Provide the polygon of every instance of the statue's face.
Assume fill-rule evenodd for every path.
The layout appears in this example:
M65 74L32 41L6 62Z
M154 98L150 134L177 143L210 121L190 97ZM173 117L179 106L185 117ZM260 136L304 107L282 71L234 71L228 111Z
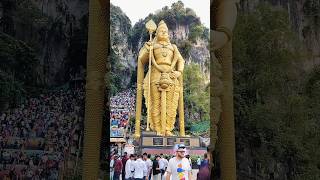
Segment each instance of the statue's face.
M158 28L157 37L157 39L160 40L168 40L169 36L168 34L168 30L166 28L162 27L161 26L159 30Z

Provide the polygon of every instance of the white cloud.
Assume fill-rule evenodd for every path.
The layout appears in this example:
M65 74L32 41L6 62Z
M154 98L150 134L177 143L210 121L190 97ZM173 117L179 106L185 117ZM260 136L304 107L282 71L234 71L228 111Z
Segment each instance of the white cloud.
M171 7L171 4L178 1L179 0L111 0L111 3L116 6L119 6L130 19L133 25L141 19L143 19L149 15L150 13L154 13L158 10L165 6ZM201 22L208 28L210 27L210 0L180 0L184 3L185 7L187 7L193 9L200 18Z

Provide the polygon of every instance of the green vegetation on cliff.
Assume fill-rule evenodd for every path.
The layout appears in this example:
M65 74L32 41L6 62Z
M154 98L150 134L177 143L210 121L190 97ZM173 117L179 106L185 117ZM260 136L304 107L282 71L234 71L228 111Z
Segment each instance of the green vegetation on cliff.
M205 120L203 119L209 120L209 85L207 80L203 73L202 73L199 65L194 63L185 66L183 77L184 75L184 90L185 106L190 110L189 113L189 117L196 122L197 118L192 115L196 113L198 114L198 120L200 119Z
M303 65L308 63L306 51L291 28L288 16L283 10L272 8L268 5L262 3L256 10L247 14L240 14L234 34L234 84L237 162L239 179L248 179L254 177L260 177L259 179L320 179L320 159L314 157L320 157L320 137L319 130L320 126L319 103L320 96L319 91L319 67L309 72L303 69ZM251 168L251 173L247 170Z
M0 90L1 88L0 96L0 103L1 105L0 110L10 105L14 105L20 102L26 95L26 90L30 90L36 85L37 69L36 69L39 63L38 59L36 59L34 50L22 41L17 40L10 36L6 34L0 32Z
M138 48L136 45L141 41L143 42L148 41L149 37L148 33L147 33L145 28L145 24L148 20L153 19L157 24L162 20L164 20L171 31L175 30L179 26L187 27L186 28L188 36L186 39L178 39L184 41L188 41L192 44L198 38L202 38L208 41L209 39L209 30L201 24L200 18L196 14L193 10L189 8L185 8L183 3L180 1L172 4L170 9L168 6L163 7L160 11L158 11L154 14L150 14L144 19L135 24L130 33L129 38L131 43L133 47ZM180 40L179 42L176 36L171 41L177 44L180 49ZM135 51L139 51L136 48Z

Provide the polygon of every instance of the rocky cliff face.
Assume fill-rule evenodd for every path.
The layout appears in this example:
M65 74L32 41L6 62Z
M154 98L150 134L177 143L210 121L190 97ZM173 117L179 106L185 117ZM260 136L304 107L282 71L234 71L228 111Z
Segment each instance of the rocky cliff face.
M121 88L127 88L130 82L131 76L135 68L136 64L136 58L132 49L130 46L130 40L128 35L132 29L131 22L129 18L124 14L120 8L115 6L111 5L110 12L110 32L111 48L111 52L115 55L111 59L111 67L113 72L118 75L121 84ZM115 83L117 82L112 82Z
M44 42L43 46L38 53L39 58L43 64L45 68L42 69L43 73L47 75L45 81L48 84L59 84L65 81L65 76L62 75L68 74L69 69L66 65L66 60L69 46L72 38L75 34L76 29L83 28L83 26L81 27L83 19L88 16L88 2L81 0L74 0L68 1L58 0L54 1L46 0L33 0L33 2L37 8L41 11L42 14L52 20L51 27L44 33L42 37Z
M290 0L241 0L239 5L240 13L244 13L249 12L254 10L260 2L268 2L272 4L276 8L282 8L286 10L289 16L290 21L293 29L296 31L299 36L299 38L308 50L310 54L309 61L304 64L306 70L310 70L315 66L320 64L320 20L319 16L320 12L320 1L316 0L298 0L300 1Z
M290 152L291 147L285 147L285 145L281 145L291 154L285 157L285 158L276 153L269 156L260 152L261 149L267 149L267 145L263 143L259 140L259 132L251 132L253 131L246 132L247 130L238 128L237 131L237 169L238 179L248 180L249 179L300 179L299 175L304 173L301 169L295 168L298 166L309 166L311 162L297 162L294 153ZM259 4L262 2L270 2L274 8L280 8L286 10L291 24L291 28L298 34L299 42L307 49L306 54L302 61L303 66L296 68L297 72L303 69L306 73L309 73L316 69L320 64L320 51L319 47L320 39L320 22L319 18L320 8L320 1L316 0L302 0L298 1L290 0L241 0L239 6L239 14L242 15L250 12L254 12ZM249 134L258 134L255 142L246 138L239 135L245 134L245 132ZM240 119L245 123L247 123L247 119ZM313 173L314 176L309 177L320 177ZM302 79L306 79L309 77L302 77ZM311 155L306 152L306 156ZM313 172L317 172L319 167ZM308 116L303 118L307 120ZM309 142L305 141L306 145Z
M25 42L30 46L35 49L36 55L40 62L40 66L38 68L39 76L38 83L45 85L58 85L62 84L69 79L66 75L70 69L66 66L68 57L68 52L72 39L76 34L75 32L84 27L84 22L88 15L88 2L81 0L74 0L68 1L58 0L54 1L46 0L16 1L4 0L0 6L0 10L2 17L1 30L17 39ZM86 39L86 35L84 35L83 39Z

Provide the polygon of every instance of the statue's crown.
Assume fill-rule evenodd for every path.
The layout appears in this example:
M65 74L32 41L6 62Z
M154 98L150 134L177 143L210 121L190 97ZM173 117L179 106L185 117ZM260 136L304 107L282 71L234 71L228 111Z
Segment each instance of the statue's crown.
M162 27L166 28L168 31L168 28L166 24L163 20L161 20L158 25L158 29L160 29Z

